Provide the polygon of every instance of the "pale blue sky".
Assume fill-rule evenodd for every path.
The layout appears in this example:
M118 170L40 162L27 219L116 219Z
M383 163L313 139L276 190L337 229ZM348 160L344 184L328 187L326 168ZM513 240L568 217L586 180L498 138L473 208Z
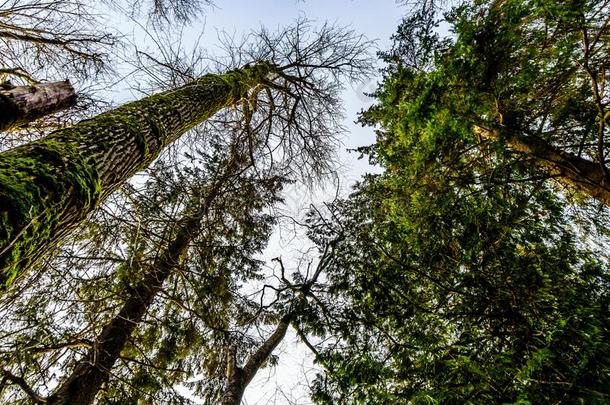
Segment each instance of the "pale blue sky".
M194 21L185 32L184 44L188 51L188 43L197 39L203 30L200 44L213 54L217 52L216 45L218 32L223 31L238 37L264 26L272 30L278 27L289 25L297 19L304 17L320 25L327 21L340 26L348 26L357 33L365 35L369 39L378 41L378 49L387 49L390 44L390 36L394 33L402 15L406 12L405 7L398 6L394 0L300 0L214 0L217 6L206 9L205 15ZM280 355L278 367L261 369L246 391L244 401L247 405L280 404L310 404L305 387L312 374L306 375L305 370L312 367L311 359L306 349L297 343L294 335L290 334L276 353ZM349 191L349 187L365 173L374 170L364 161L356 159L356 154L345 153L345 149L374 143L374 130L354 124L359 111L369 106L372 100L362 94L373 91L379 78L374 78L366 83L347 87L344 96L347 133L342 137L343 145L339 154L343 165L340 181L344 195ZM309 195L301 188L288 189L286 200L288 208L296 208L332 197L333 191L314 196ZM299 246L289 246L276 233L263 256L288 258L291 248L298 252ZM119 18L108 22L122 32L133 30L138 46L146 47L147 42L133 25L133 21ZM117 102L137 98L139 95L119 91L112 95ZM307 242L296 237L289 241L298 245ZM290 397L295 402L290 402L283 395Z
M234 29L238 30L252 28L262 24L269 26L286 23L304 13L309 18L313 19L335 21L341 24L350 25L355 29L372 37L386 38L393 32L400 18L400 11L394 0L308 0L304 1L288 0L219 0L216 7L207 11L207 20L210 25L220 26L226 29Z
M340 25L346 25L371 39L377 39L379 49L387 49L390 44L390 39L405 11L404 7L399 7L394 0L308 0L304 1L286 0L217 0L217 7L208 11L205 20L204 42L213 48L217 30L234 33L238 36L263 25L270 28L289 24L296 19L303 16L321 24L326 21ZM304 405L310 403L306 390L307 380L314 374L305 372L313 366L311 357L306 349L297 343L297 339L289 334L277 352L280 356L278 367L261 370L246 391L244 401L246 405L285 404L292 403ZM347 88L344 94L346 114L345 125L349 131L343 137L344 146L340 154L342 162L345 166L342 172L341 181L344 192L364 173L372 170L365 161L357 160L355 153L347 154L345 149L374 143L374 134L372 128L364 128L353 123L359 111L372 103L362 93L375 89L378 78L374 78L367 83ZM277 234L268 249L270 257L288 254L289 245L277 239ZM294 189L292 199L287 195L286 203L303 204L308 199L302 194L304 190Z
M217 31L225 31L238 35L256 29L262 25L271 28L289 24L296 19L303 16L321 24L326 21L343 26L347 26L371 39L376 39L380 49L387 49L390 44L390 37L394 32L405 10L404 6L397 5L395 0L280 0L216 0L217 6L207 10L205 18L205 27L204 42L213 48ZM344 139L345 149L369 144L374 141L373 131L369 128L364 129L353 123L359 111L371 103L362 93L375 89L377 79L372 79L367 83L350 88L345 93L346 122L349 132ZM355 156L342 153L342 157L347 165L342 183L346 186L358 178L369 168L365 162L355 160Z

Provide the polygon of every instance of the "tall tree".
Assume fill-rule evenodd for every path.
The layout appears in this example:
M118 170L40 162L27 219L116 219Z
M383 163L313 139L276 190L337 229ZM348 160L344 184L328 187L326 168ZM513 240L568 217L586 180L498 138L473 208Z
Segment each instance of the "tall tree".
M582 55L578 40L578 9L590 6L585 18L603 38L607 15L600 17L605 2L559 4L546 2L501 1L461 5L447 15L458 36L441 41L435 33L436 17L429 3L400 25L393 50L382 55L389 63L384 81L376 95L378 103L362 115L362 122L378 128L376 144L361 150L385 169L383 174L365 178L351 198L334 207L311 235L322 246L330 233L345 232L345 239L338 246L323 297L318 301L317 312L301 325L303 332L321 331L328 340L312 347L325 370L314 386L314 399L321 403L606 403L610 397L608 373L610 369L609 322L610 279L604 250L597 250L591 239L601 239L602 249L607 249L607 234L585 227L573 212L581 209L566 204L566 198L548 178L566 179L533 156L514 149L510 134L529 137L534 127L541 130L536 135L560 145L564 152L577 149L585 137L582 156L594 159L599 122L588 80L574 64ZM487 139L473 130L474 125L499 128L501 139ZM593 220L607 224L607 210L600 209ZM607 55L606 47L598 55Z
M346 231L345 241L338 246L334 263L328 270L328 281L314 315L301 324L305 333L322 330L325 343L314 350L325 370L314 386L314 399L321 403L461 403L568 402L603 403L608 400L609 318L610 282L607 265L593 253L582 249L553 194L524 186L485 185L456 187L425 176L430 185L410 181L402 174L393 173L371 183L333 212L334 228L320 227L319 233Z
M269 73L269 65L260 65L221 75L209 75L190 85L127 105L69 128L55 132L45 138L5 152L0 156L2 216L2 283L6 288L16 276L79 224L97 205L102 198L108 195L139 170L146 168L168 144L176 140L181 134L212 115L220 109L241 99L249 88L261 82Z
M610 22L608 18L606 0L565 3L512 0L493 1L465 2L446 12L444 21L455 33L454 37L442 38L435 33L439 18L434 2L427 2L414 14L404 20L396 34L394 49L382 55L388 64L385 95L407 105L427 104L426 109L420 109L420 123L435 125L435 111L443 111L457 123L470 127L471 134L464 133L475 147L482 139L506 147L563 185L568 194L580 193L608 204L610 199L607 163L608 111L608 93L605 88L609 78L607 66L610 60Z
M142 357L134 353L133 345L151 346L144 351L153 357L157 351L157 365L171 365L173 353L178 350L203 350L190 340L188 348L181 348L180 343L185 325L198 325L191 312L174 307L174 302L183 302L185 306L195 306L211 320L196 328L203 333L210 326L222 327L210 319L222 318L221 310L230 291L222 293L231 280L240 274L249 277L256 273L258 262L250 257L263 248L269 234L270 218L263 211L276 201L282 179L258 167L255 171L249 155L259 156L261 150L250 151L242 140L234 138L228 146L224 140L213 137L189 153L188 163L176 168L160 163L152 172L152 176L139 193L132 189L130 198L137 221L131 224L129 214L117 212L118 217L107 224L101 220L100 225L112 227L115 233L97 233L95 225L91 229L96 237L109 244L107 253L93 240L84 245L77 243L77 249L87 251L94 262L99 257L96 272L103 272L103 257L119 257L123 245L128 249L126 260L109 262L115 267L109 279L95 277L77 286L72 299L82 299L86 314L89 304L95 321L85 318L90 325L83 333L66 337L53 332L54 339L96 343L82 346L88 349L81 358L73 356L74 368L61 379L58 387L44 401L48 403L91 403L102 385L113 376L112 366L120 359ZM187 318L177 330L166 329L158 324L148 331L135 332L145 318L166 324L177 321L172 314ZM148 332L156 336L161 331L169 331L174 343L164 347L164 339L146 338ZM27 368L37 363L31 359L23 363L11 355L3 363ZM76 268L86 270L90 263L83 251L73 262ZM171 285L184 279L182 272L192 273L185 285L187 292L176 291ZM43 350L32 356L43 364L56 361ZM168 289L176 297L167 301L159 296L168 280L173 280ZM62 330L71 323L55 319L57 329ZM195 292L201 299L191 302L183 296ZM202 301L205 293L218 304L207 305ZM57 344L47 350L66 350L70 345ZM115 382L107 391L121 393ZM134 385L147 392L143 380ZM53 307L59 304L55 297L48 305ZM126 378L136 380L141 377L128 374ZM196 282L200 287L188 287L190 282ZM46 347L42 340L36 346ZM23 346L23 353L30 351ZM141 362L148 361L145 355Z
M260 261L253 258L267 242L271 218L266 212L276 200L283 177L311 180L332 167L332 149L339 126L340 107L338 95L344 73L353 79L366 72L365 45L355 34L325 25L308 43L294 40L303 33L306 22L300 21L298 26L276 34L261 32L257 39L257 48L233 57L258 59L266 53L281 54L296 67L308 61L316 65L301 72L316 84L289 87L291 78L274 77L273 88L257 87L244 100L207 121L205 128L196 128L195 143L178 153L178 162L189 161L173 170L160 160L141 197L134 191L137 187L127 185L125 194L135 210L127 210L116 194L98 215L115 217L109 222L88 222L88 226L62 255L47 275L30 273L23 284L17 285L4 298L4 309L15 321L4 336L5 398L25 398L55 402L90 402L95 397L126 403L145 396L169 403L186 400L174 391L175 384L186 384L207 400L220 401L225 390L241 394L261 364L267 362L282 333L253 339L251 330L264 324L283 327L282 317L290 311L262 309L254 300L238 297L237 282L257 278ZM35 304L27 297L41 296L20 293L16 288L41 289L46 282L55 292ZM226 381L227 347L235 347L233 359L236 373L230 385ZM345 70L331 68L346 55L356 56L345 65ZM47 372L56 367L74 371L62 377ZM316 80L322 66L330 67L331 75ZM76 278L75 286L57 281ZM342 47L355 41L361 49ZM284 99L282 94L288 90L295 92ZM58 388L49 393L50 381ZM104 242L90 236L98 234Z
M267 115L258 128L275 128L269 135L276 135L287 150L322 151L316 144L329 142L329 128L334 128L337 121L335 114L340 108L337 93L344 78L357 79L367 73L371 63L365 58L369 43L350 31L324 26L310 42L288 41L306 27L303 22L279 35L262 32L253 51L238 55L257 62L222 74L208 74L184 86L128 104L66 129L59 130L42 139L0 154L0 205L2 209L0 232L0 280L5 289L24 270L50 250L79 224L99 203L126 180L149 165L167 145L172 143L181 135L225 107L241 101L266 109ZM321 167L325 165L321 154L311 160ZM246 121L250 120L251 109L246 109Z
M124 403L146 396L165 403L181 402L182 396L173 391L176 384L189 384L195 394L209 402L238 403L250 381L264 364L273 363L272 353L284 337L290 324L307 307L303 299L322 272L325 260L312 273L293 281L288 280L281 259L281 276L269 299L264 293L270 282L266 277L259 304L256 297L242 296L237 285L238 279L257 284L262 263L252 255L259 254L268 239L273 218L265 213L278 199L279 187L285 180L259 165L256 169L249 159L251 150L227 150L216 138L208 146L192 153L199 158L179 168L158 164L141 193L130 190L136 221L124 213L128 207L119 207L117 218L105 225L114 232L98 234L108 245L108 252L92 239L77 243L78 254L65 252L72 259L64 266L80 269L74 275L93 268L94 275L78 281L71 292L63 282L58 296L45 297L46 304L36 304L49 310L49 321L41 308L23 313L18 306L10 312L15 322L12 336L4 336L1 352L5 378L3 385L5 401L26 397L35 402L56 403L91 403L94 398ZM39 377L57 379L59 373L46 373L58 367L70 371L60 378L58 387L46 397ZM81 321L64 319L55 315L69 313L74 303L85 308ZM27 332L20 328L30 316L40 319ZM30 294L20 295L19 304L31 308ZM103 266L106 261L115 269L105 277ZM263 329L260 340L250 329ZM60 359L73 350L70 361ZM128 257L119 260L123 246ZM74 323L80 324L77 332L71 330ZM251 152L261 161L259 151ZM244 144L234 139L232 146ZM277 160L275 170L283 165ZM263 299L273 303L263 306ZM55 277L47 275L52 284Z
M245 189L245 185L238 185L236 177L248 167L248 154L234 148L244 147L242 142L238 142L228 152L227 160L221 159L219 163L219 171L201 191L195 195L202 194L197 200L188 204L193 206L185 216L177 220L173 238L167 242L165 250L160 251L150 265L142 266L141 280L132 287L116 317L103 327L99 335L95 340L96 344L92 347L84 358L80 360L69 377L45 401L51 404L69 404L74 403L91 404L102 385L108 380L112 368L129 340L134 329L140 323L154 299L172 273L181 263L189 247L200 234L204 225L203 221L211 216L210 211L214 204L214 199L223 198L226 190L241 187ZM273 196L275 187L270 187L264 190ZM256 207L253 196L251 196L252 207Z

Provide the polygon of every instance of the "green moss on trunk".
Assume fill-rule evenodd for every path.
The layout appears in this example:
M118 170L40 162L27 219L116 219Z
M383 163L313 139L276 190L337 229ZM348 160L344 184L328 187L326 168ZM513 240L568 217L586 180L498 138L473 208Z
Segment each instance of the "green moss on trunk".
M5 289L26 269L51 250L97 206L99 202L137 172L149 166L162 150L185 132L208 118L224 107L234 103L244 96L251 87L266 80L272 66L265 62L219 75L209 74L185 86L130 103L69 128L57 131L42 139L0 154L0 289Z

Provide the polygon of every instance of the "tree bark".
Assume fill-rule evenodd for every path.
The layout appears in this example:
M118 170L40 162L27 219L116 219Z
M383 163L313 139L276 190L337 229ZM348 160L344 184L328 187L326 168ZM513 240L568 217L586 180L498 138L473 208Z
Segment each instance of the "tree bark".
M4 290L26 269L51 250L72 230L106 197L137 172L147 167L165 147L180 137L183 133L205 120L224 107L234 103L247 94L248 89L265 80L272 69L270 63L262 63L221 74L208 74L185 86L130 103L68 128L56 131L46 137L0 154L0 291Z
M43 83L25 86L16 86L6 85L0 86L0 131L4 131L13 127L23 126L34 120L63 109L73 106L76 102L77 96L74 89L68 81L61 82Z
M109 379L111 370L134 330L142 319L165 281L169 276L172 270L186 251L193 229L197 220L192 218L179 233L175 240L171 243L166 251L152 266L126 300L117 315L105 326L97 337L95 346L89 350L85 358L79 361L70 375L47 399L46 404L59 405L78 404L82 405L91 404L104 383Z
M195 237L201 232L202 220L209 211L214 201L220 194L222 190L243 166L243 160L237 159L233 154L223 174L212 183L204 199L195 212L178 221L181 224L174 238L146 271L141 280L130 292L119 312L109 323L105 325L95 341L94 347L90 349L85 357L77 363L69 377L47 398L46 403L52 405L62 405L75 404L84 405L91 404L104 383L108 381L111 371L134 330L141 321L164 283L178 265Z
M555 177L557 181L582 192L610 207L610 178L600 164L560 150L541 138L530 135L523 135L515 133L503 132L497 129L490 129L479 126L474 126L474 132L484 138L497 139L505 139L508 146L515 150L529 155L536 159L540 167L550 175Z
M222 401L222 405L239 405L246 388L263 364L269 357L285 336L288 328L292 319L292 314L287 314L280 321L272 335L251 355L246 363L243 367L237 367L234 363L232 366L228 376L227 386L223 394Z

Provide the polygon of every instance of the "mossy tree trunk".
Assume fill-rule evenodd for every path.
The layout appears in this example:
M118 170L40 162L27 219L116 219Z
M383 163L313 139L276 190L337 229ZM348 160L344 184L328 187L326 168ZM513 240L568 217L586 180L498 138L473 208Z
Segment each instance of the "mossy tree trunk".
M25 86L13 86L7 83L0 85L0 131L4 131L13 127L23 126L32 121L57 111L73 106L76 102L77 97L74 89L68 81L59 82L42 83Z
M165 147L180 137L183 133L205 120L224 107L234 103L244 96L251 87L265 80L272 68L270 64L263 62L222 74L208 74L187 85L130 103L68 128L54 132L46 137L0 154L0 290L6 289L22 272L51 250L95 208L99 202L137 172L147 167Z

